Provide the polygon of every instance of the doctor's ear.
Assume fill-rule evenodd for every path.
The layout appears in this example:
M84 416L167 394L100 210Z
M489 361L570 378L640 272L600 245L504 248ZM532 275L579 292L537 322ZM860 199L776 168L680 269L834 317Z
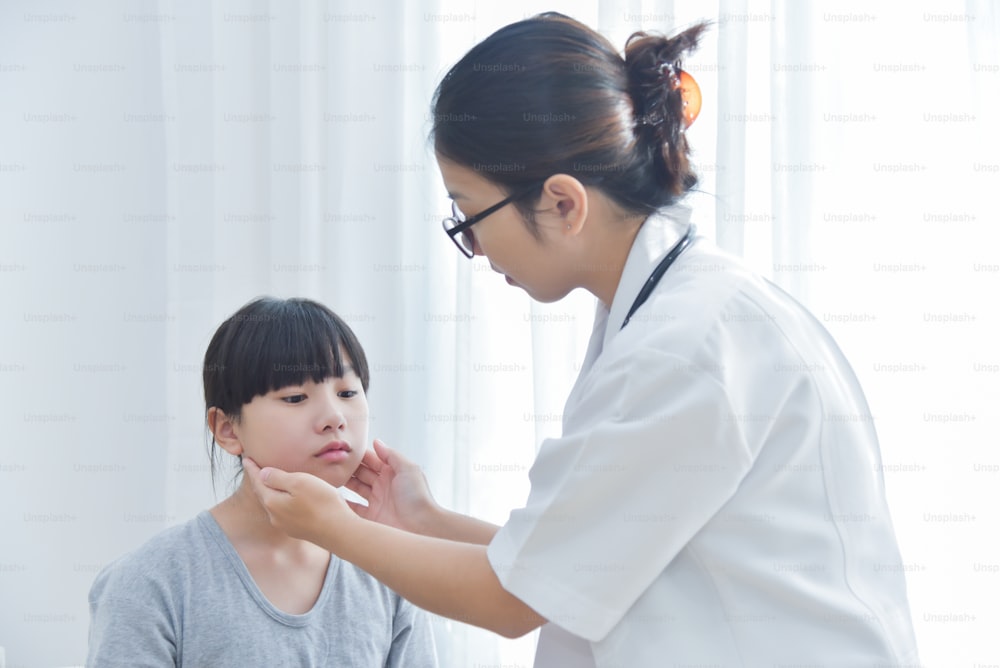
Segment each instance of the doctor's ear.
M227 452L235 456L243 455L243 447L236 430L237 418L229 416L217 407L212 406L207 413L207 426L212 433L216 443Z
M560 173L547 178L543 186L538 208L549 213L553 218L553 223L558 223L564 230L575 234L579 232L587 218L588 206L588 196L585 186L577 179L569 175Z

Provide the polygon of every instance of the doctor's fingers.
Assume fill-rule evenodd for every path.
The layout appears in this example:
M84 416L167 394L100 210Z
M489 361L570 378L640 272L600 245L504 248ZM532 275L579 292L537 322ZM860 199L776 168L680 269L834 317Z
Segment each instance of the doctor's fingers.
M296 474L269 467L262 469L251 459L244 457L243 462L244 471L248 475L253 489L261 500L275 492L284 492L293 493L298 485Z
M365 467L377 473L381 471L384 464L384 462L374 450L369 449L365 451L359 467ZM373 442L376 444L382 443L377 440Z
M357 480L370 487L375 484L379 477L379 473L373 471L369 468L362 465L356 469L351 480Z
M274 514L271 512L279 496L288 497L287 493L275 490L270 488L261 481L260 476L261 469L255 463L244 456L243 464L246 475L250 483L251 489L264 509L269 521L272 525L277 526Z
M363 482L357 478L351 478L343 485L348 489L362 497L370 502L372 493L372 488L370 485Z
M412 467L416 468L417 465L406 458L397 451L387 446L383 441L377 439L373 442L375 451L384 463L397 472Z

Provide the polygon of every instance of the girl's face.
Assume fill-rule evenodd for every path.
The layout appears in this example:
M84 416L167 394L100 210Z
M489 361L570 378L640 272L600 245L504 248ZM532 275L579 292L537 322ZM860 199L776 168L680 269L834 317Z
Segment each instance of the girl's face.
M270 466L293 472L308 472L338 487L345 484L358 466L365 451L368 437L368 405L361 381L352 370L346 370L343 378L331 377L319 383L308 380L302 385L285 387L256 397L242 407L241 419L233 425L233 430L242 447L242 454L250 457L262 467Z
M475 239L474 254L485 256L494 270L504 275L509 284L523 288L531 297L540 302L552 302L562 298L578 285L574 282L567 256L558 251L558 235L554 231L562 225L544 212L537 213L535 217L541 237L534 236L512 202L489 215L469 228ZM445 186L460 211L468 218L494 205L508 196L499 187L472 170L438 156L438 162Z

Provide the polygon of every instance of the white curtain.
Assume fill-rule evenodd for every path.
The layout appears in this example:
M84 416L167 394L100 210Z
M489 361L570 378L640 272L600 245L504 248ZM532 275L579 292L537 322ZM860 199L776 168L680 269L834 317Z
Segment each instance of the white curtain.
M801 299L834 333L863 381L882 443L886 482L909 581L912 609L923 659L929 666L1000 662L993 634L998 618L996 407L1000 398L997 303L1000 276L996 208L1000 155L995 119L1000 108L1000 18L988 0L896 4L729 0L701 4L633 1L465 3L123 1L95 6L54 0L0 3L0 420L0 641L10 666L81 664L86 648L87 592L95 573L110 560L221 499L229 488L222 478L212 492L202 421L200 362L211 333L225 316L256 295L313 296L342 314L358 332L372 363L372 433L423 464L439 502L498 523L527 496L527 470L541 438L557 433L563 404L588 338L594 299L580 292L555 305L537 305L499 281L482 261L466 262L439 229L448 207L427 140L430 97L440 77L467 49L502 25L543 10L558 9L598 28L620 46L634 29L670 30L705 17L716 24L687 67L701 84L706 104L689 135L703 179L694 201L701 230ZM435 620L441 666L530 665L535 636L511 642L461 624Z

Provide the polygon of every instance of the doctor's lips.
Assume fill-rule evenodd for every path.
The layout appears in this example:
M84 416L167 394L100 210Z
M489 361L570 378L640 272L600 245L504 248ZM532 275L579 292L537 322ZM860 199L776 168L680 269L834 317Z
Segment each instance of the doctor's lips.
M337 462L345 460L351 451L351 447L346 442L340 441L334 441L324 446L319 452L313 456L327 462Z
M507 283L512 286L518 284L507 273L496 266L490 261L490 266L493 271L502 275L503 275Z

